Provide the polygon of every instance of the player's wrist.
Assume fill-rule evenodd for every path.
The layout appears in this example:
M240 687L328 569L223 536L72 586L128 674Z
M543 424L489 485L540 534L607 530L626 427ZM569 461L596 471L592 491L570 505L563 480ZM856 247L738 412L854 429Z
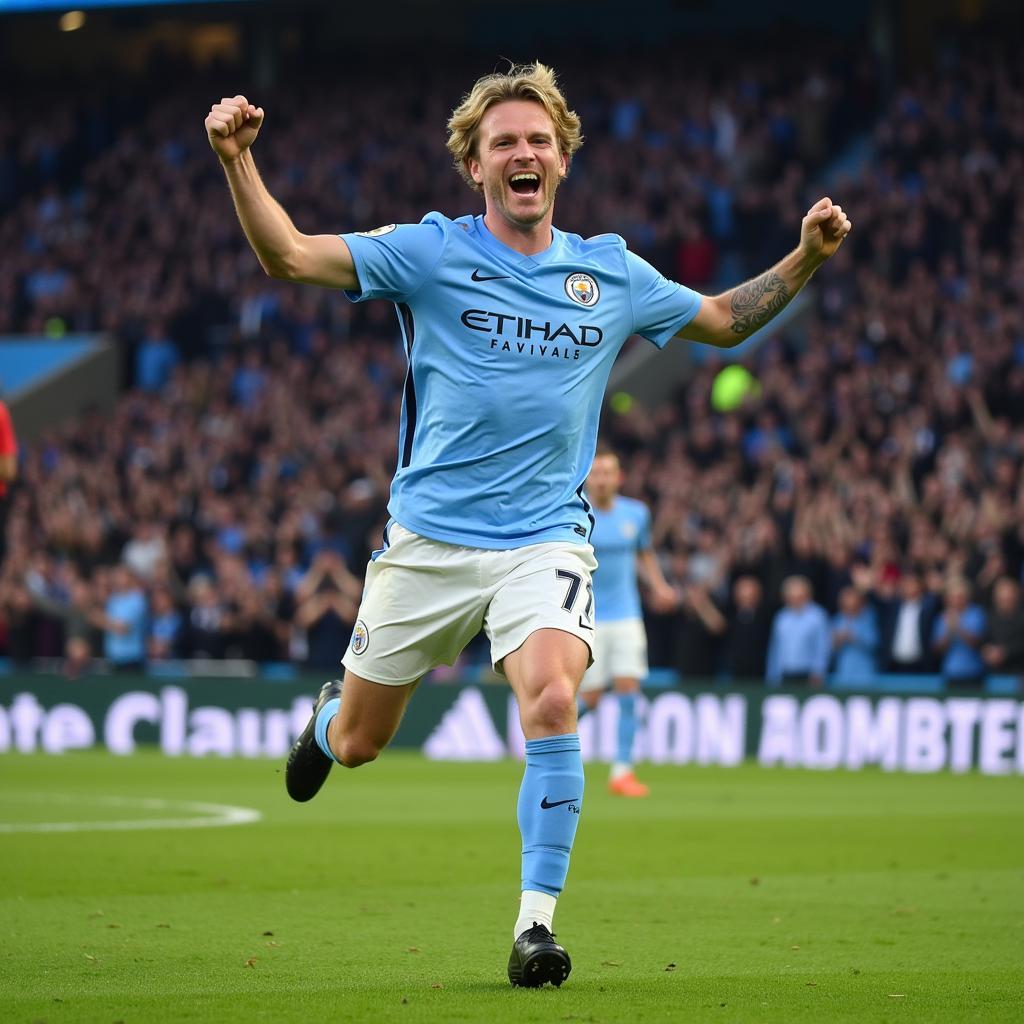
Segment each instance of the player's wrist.
M806 281L827 259L822 253L820 249L814 249L801 243L793 253L797 271Z

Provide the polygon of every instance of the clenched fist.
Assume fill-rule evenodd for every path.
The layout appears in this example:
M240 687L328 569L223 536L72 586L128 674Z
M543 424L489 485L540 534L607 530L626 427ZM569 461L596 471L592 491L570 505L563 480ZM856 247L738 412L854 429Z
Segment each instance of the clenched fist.
M237 159L254 142L264 118L263 108L252 105L242 94L231 98L224 97L219 103L214 104L205 120L205 126L210 144L222 161L229 162Z
M800 247L804 255L816 261L823 262L835 253L851 229L852 225L843 209L826 197L820 200L809 210L802 223L801 230Z

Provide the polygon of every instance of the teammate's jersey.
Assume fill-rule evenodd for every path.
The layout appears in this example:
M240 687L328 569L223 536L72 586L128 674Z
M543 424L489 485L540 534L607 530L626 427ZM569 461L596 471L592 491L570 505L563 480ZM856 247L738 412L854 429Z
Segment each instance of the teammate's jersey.
M582 488L594 454L601 403L612 363L628 337L637 332L662 348L699 311L700 294L665 279L613 234L586 239L553 229L553 243L541 253L525 257L493 237L479 216L452 220L433 212L417 225L391 225L365 233L344 234L359 276L360 292L346 293L354 300L385 298L396 303L409 361L402 406L397 469L388 506L393 518L409 530L435 540L487 549L505 549L546 541L587 542L593 521Z
M617 494L610 509L603 511L597 508L591 509L595 522L591 541L598 561L598 568L593 577L597 623L611 622L642 617L641 605L637 582L637 554L651 547L650 530L650 513L643 503Z

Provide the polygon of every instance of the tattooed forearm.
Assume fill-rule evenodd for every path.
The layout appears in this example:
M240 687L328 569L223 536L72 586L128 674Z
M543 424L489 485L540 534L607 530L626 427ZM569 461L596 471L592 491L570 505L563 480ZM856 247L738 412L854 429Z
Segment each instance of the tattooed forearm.
M732 321L730 328L733 333L743 335L751 333L771 319L791 300L792 294L784 281L773 269L739 286L734 290L731 300Z

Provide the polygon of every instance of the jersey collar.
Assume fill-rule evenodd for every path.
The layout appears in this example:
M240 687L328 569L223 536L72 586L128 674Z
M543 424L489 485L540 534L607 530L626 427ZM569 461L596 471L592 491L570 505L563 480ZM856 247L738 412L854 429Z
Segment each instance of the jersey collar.
M526 270L542 265L554 259L562 244L562 233L552 225L552 243L545 249L528 257L506 245L490 232L485 223L483 215L476 215L473 219L477 236L485 246L500 259L517 267Z

